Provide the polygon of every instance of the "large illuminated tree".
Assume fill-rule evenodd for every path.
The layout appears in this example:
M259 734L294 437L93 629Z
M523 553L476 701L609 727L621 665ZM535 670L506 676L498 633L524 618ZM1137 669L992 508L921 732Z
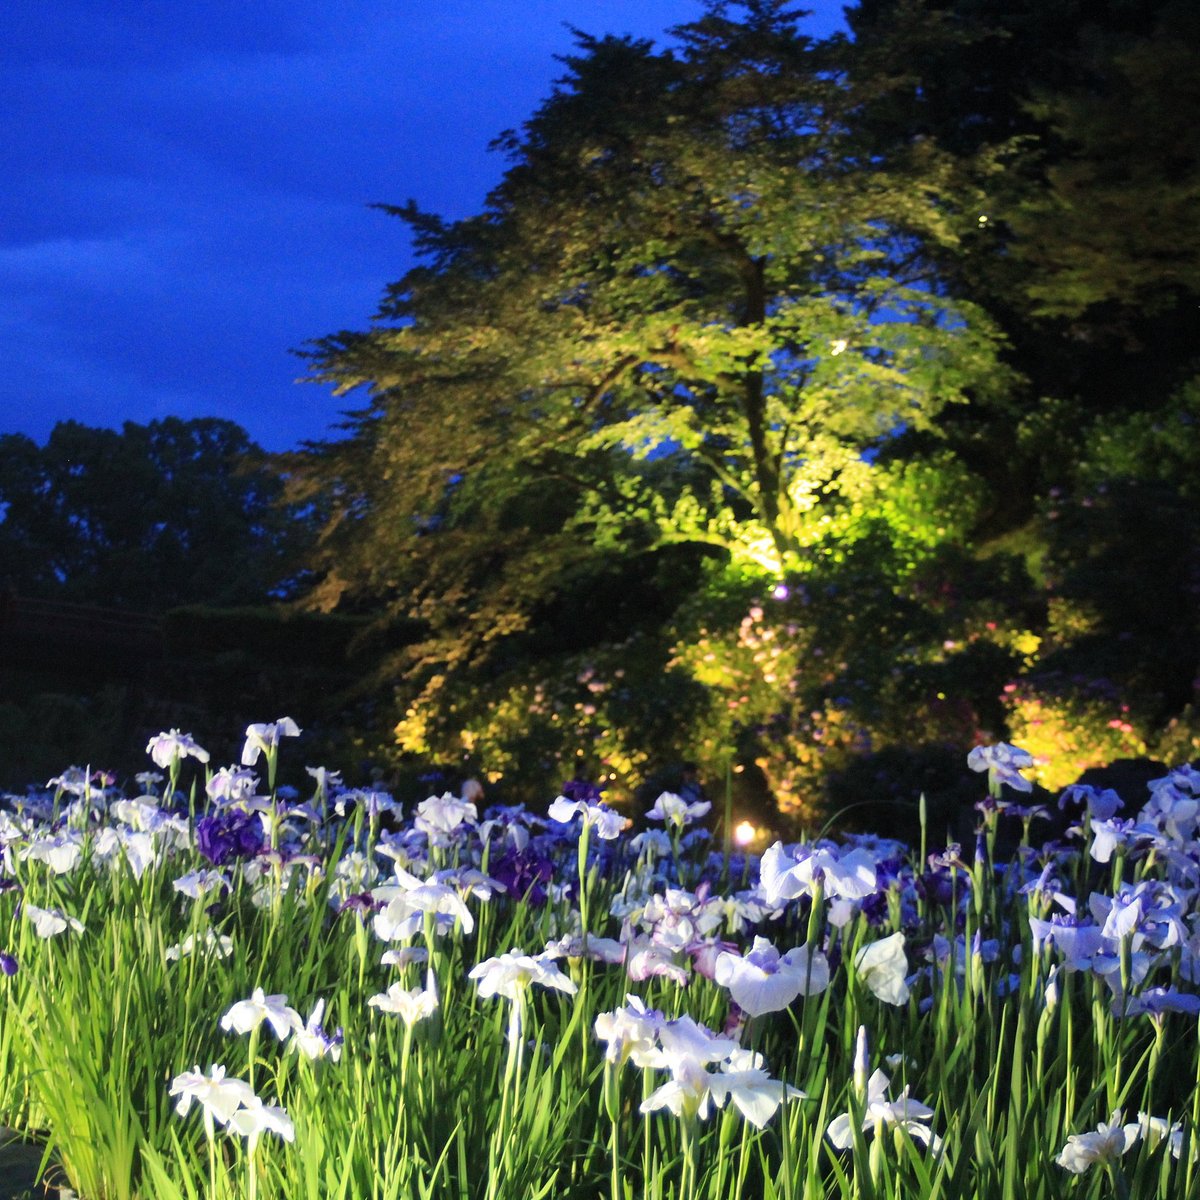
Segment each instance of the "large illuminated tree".
M645 43L583 37L557 90L520 132L501 139L511 166L480 217L449 224L409 206L392 210L410 223L423 264L389 289L378 326L368 333L330 338L316 347L315 374L346 389L368 384L374 402L357 420L350 455L384 487L362 482L367 503L354 539L428 540L526 490L531 473L567 471L565 506L575 522L651 521L661 539L703 539L785 572L801 566L831 499L870 488L870 455L901 429L926 427L939 411L995 377L994 344L982 314L943 295L922 251L929 241L950 245L975 214L933 145L915 144L905 161L884 168L859 158L845 124L854 100L779 3L763 0L734 15L717 3L702 20L678 30L679 50L656 53Z
M335 495L339 512L323 543L325 580L316 598L328 606L362 595L424 622L425 637L406 650L401 669L427 681L425 708L457 669L518 652L507 636L540 627L548 606L577 594L622 562L641 575L671 546L705 546L774 579L805 572L836 529L872 503L888 474L872 463L904 430L929 429L942 408L1005 383L991 327L981 312L948 296L929 264L929 245L953 246L979 215L967 174L921 139L885 166L862 152L851 131L859 96L846 86L826 45L811 44L782 3L759 0L741 5L715 3L664 52L636 40L582 37L553 94L521 129L499 139L509 167L478 217L449 223L409 205L389 210L409 223L421 264L387 291L378 322L370 331L330 337L312 347L313 376L347 391L366 386L371 402L351 419L349 440L317 449L306 468Z

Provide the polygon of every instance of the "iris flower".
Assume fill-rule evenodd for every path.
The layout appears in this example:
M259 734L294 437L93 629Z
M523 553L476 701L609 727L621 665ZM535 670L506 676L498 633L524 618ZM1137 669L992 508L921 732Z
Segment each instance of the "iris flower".
M520 999L533 983L572 995L577 992L577 985L559 970L551 958L543 954L535 957L514 950L483 961L470 970L468 977L476 982L480 996L487 997L499 995L514 1001Z
M227 958L233 954L233 941L228 935L216 935L213 929L208 928L198 943L194 936L189 934L182 943L178 943L166 949L164 957L166 961L178 961L191 955L196 951L198 945L202 952L208 953L219 959Z
M731 1102L749 1123L760 1129L768 1122L785 1098L803 1098L805 1093L768 1076L762 1055L740 1048L686 1018L660 1026L658 1034L662 1052L655 1066L666 1066L673 1077L643 1101L639 1109L644 1115L664 1107L679 1119L707 1118L713 1105L720 1109ZM717 1071L709 1071L706 1066L717 1063Z
M688 969L676 961L675 951L650 938L639 936L625 941L626 971L629 978L636 982L642 982L649 978L665 976L671 979L680 987L686 987L689 981Z
M606 1043L606 1061L619 1066L630 1060L639 1068L645 1069L662 1065L662 1055L657 1044L658 1034L666 1020L661 1012L647 1009L643 1001L635 995L627 995L625 1007L597 1015L594 1028L598 1039Z
M988 771L989 790L993 796L998 796L1000 786L1005 784L1017 791L1032 792L1032 783L1021 775L1020 771L1034 767L1034 758L1029 752L1009 744L1001 742L988 746L976 746L968 755L967 764L970 769L979 772Z
M724 951L717 957L714 977L717 984L728 989L734 1002L751 1017L785 1009L800 995L813 995L827 989L830 978L829 964L820 950L810 952L806 945L781 954L766 938L755 937L752 947L744 956Z
M425 963L428 958L428 951L425 947L411 946L405 946L398 949L386 951L381 957L381 964L395 966L403 968L410 963Z
M789 849L777 841L762 856L760 871L761 889L766 902L774 908L788 900L813 895L819 884L827 896L859 900L871 895L878 889L875 858L867 851L858 847L844 854L827 847L796 846Z
M707 814L711 808L711 802L705 801L689 802L679 795L669 792L664 792L658 796L653 806L646 814L647 819L663 821L665 825L676 829L680 829Z
M907 1085L896 1100L889 1100L887 1094L891 1079L878 1068L870 1077L866 1085L866 1103L861 1125L863 1131L877 1130L890 1125L903 1130L915 1139L924 1143L937 1154L942 1142L928 1123L935 1113L926 1105L909 1097ZM853 1123L849 1113L836 1116L827 1128L826 1135L835 1147L842 1151L853 1145Z
M560 824L568 824L578 815L582 816L586 826L595 830L597 836L603 840L615 840L629 823L627 819L602 803L589 803L583 800L573 801L564 796L560 796L549 806L548 815L551 820Z
M1180 1159L1182 1155L1183 1143L1183 1127L1181 1122L1170 1123L1166 1118L1156 1117L1144 1112L1139 1112L1137 1126L1141 1137L1152 1152L1164 1140L1168 1141L1169 1150L1173 1158ZM1196 1158L1196 1150L1193 1144L1192 1151L1192 1159Z
M173 1078L168 1094L179 1097L175 1109L180 1116L186 1116L194 1100L202 1108L206 1120L225 1125L239 1108L256 1097L245 1081L225 1078L225 1068L221 1065L212 1065L205 1076L197 1065L192 1072L185 1072Z
M423 881L397 866L395 873L396 882L372 889L372 899L384 902L384 908L374 916L375 933L383 941L408 940L423 929L425 914L431 914L448 926L451 919L457 920L466 934L471 934L475 926L474 918L456 889L433 881Z
M248 1151L252 1153L262 1133L270 1132L290 1143L294 1140L294 1126L283 1107L267 1105L257 1096L251 1093L242 1107L234 1112L228 1122L228 1128L248 1138Z
M1121 1110L1116 1110L1111 1116L1109 1122L1100 1122L1096 1130L1081 1134L1069 1135L1067 1143L1054 1161L1073 1174L1082 1174L1095 1164L1112 1164L1135 1144L1141 1135L1141 1126L1135 1123L1123 1124Z
M559 970L551 958L544 954L533 957L514 950L479 963L468 972L468 977L475 981L480 995L486 997L500 995L511 1001L507 1036L511 1055L516 1055L518 1062L522 1051L522 1033L527 992L533 983L574 995L578 990L576 984Z
M35 839L20 851L19 857L23 860L31 859L44 863L56 875L67 874L77 866L82 856L82 839L80 834L73 831L51 837Z
M70 929L76 933L84 933L84 925L77 919L63 913L58 909L43 909L25 902L22 906L23 915L33 922L37 936L43 939L55 937Z
M251 766L256 764L261 754L266 753L270 762L270 753L277 749L282 738L299 736L301 731L291 718L284 717L272 723L251 724L246 728L245 739L240 759L242 765Z
M431 796L418 805L414 827L432 838L443 838L458 831L462 826L473 826L477 824L477 810L475 805L446 792L441 797Z
M291 1048L311 1060L319 1060L327 1057L336 1063L340 1060L344 1039L343 1032L340 1026L330 1035L322 1026L325 1003L324 999L318 999L306 1023L301 1027L297 1027L293 1033Z
M256 987L250 999L235 1003L221 1018L220 1025L225 1030L244 1034L252 1031L265 1021L270 1025L277 1038L283 1042L295 1029L304 1027L298 1012L286 1004L287 996L281 994L266 996L261 987Z
M1200 1013L1200 997L1192 993L1183 993L1172 987L1151 987L1128 998L1117 993L1112 1002L1112 1012L1117 1016L1148 1015L1161 1025L1167 1012L1176 1012L1194 1015Z
M399 1016L407 1027L429 1017L436 1011L439 1001L435 979L431 969L427 974L426 988L403 989L399 983L393 983L385 993L377 994L369 998L368 1005L383 1012Z
M681 888L667 888L665 894L656 894L649 897L641 908L632 910L630 914L644 930L650 933L655 943L670 951L682 951L699 939L718 930L726 917L723 904L703 900L696 894Z
M591 960L613 965L623 962L626 955L626 945L614 939L592 935L587 938L586 945L581 935L567 934L555 940L548 942L543 952L543 956L556 960L564 957L578 959L586 957Z
M878 999L890 1004L900 1006L908 1000L909 990L906 981L908 966L904 950L905 940L903 932L896 932L888 937L869 944L859 951L855 961L856 975Z
M195 757L201 763L207 763L210 758L209 752L205 750L196 743L190 734L181 733L177 728L169 731L161 732L148 742L146 750L156 765L165 770L171 769L173 764L187 756Z
M256 793L259 777L245 767L233 766L221 768L210 777L206 785L206 793L213 803L220 806L227 806L250 800Z
M155 835L148 832L135 832L125 828L106 826L99 831L92 844L92 862L98 864L105 864L113 871L126 864L135 878L140 880L146 869L159 857Z
M193 900L199 901L204 899L212 892L222 889L228 891L231 887L229 879L219 871L207 869L200 869L174 879L172 886L174 890Z

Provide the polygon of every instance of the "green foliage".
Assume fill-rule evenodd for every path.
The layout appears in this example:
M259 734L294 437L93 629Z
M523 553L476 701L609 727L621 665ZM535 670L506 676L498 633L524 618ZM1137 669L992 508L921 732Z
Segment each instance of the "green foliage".
M1146 758L1149 749L1144 726L1140 729L1133 723L1143 724L1110 682L1073 679L1051 674L1033 676L1009 686L1005 697L1011 734L1018 744L1036 758L1032 777L1049 791L1058 791L1080 777L1088 768L1109 764L1119 759Z
M512 673L513 658L535 653L547 610L570 603L583 581L622 576L624 560L677 544L712 547L737 569L779 578L803 574L884 528L912 563L968 526L974 488L956 464L932 452L920 461L873 462L901 433L930 435L943 408L1007 386L995 329L983 312L942 289L926 247L956 247L976 199L952 161L929 143L890 163L863 156L848 123L860 99L780 3L709 7L668 53L631 40L582 38L557 89L521 129L500 139L511 165L480 216L448 224L410 204L392 210L410 225L422 264L388 290L379 325L367 333L337 335L312 347L313 375L346 391L366 385L371 405L354 418L352 437L295 463L296 479L336 499L315 563L322 576L311 602L329 607L358 598L425 625L425 635L385 666L403 694L402 745L413 751L450 743L432 734L490 702L514 709L546 684L541 665ZM476 719L470 740L508 759ZM597 631L590 641L603 656L625 641Z
M706 845L676 853L673 889L653 861L608 842L597 857L567 834L556 850L555 888L543 903L479 886L480 872L523 819L461 827L398 877L375 870L383 848L417 844L337 824L321 791L307 794L301 851L284 866L276 855L223 864L218 885L183 819L162 813L156 833L122 826L118 805L70 805L65 824L7 812L6 843L20 886L0 891L0 935L18 970L0 974L0 1123L44 1144L57 1179L94 1200L384 1200L584 1198L922 1200L1051 1200L1115 1194L1164 1200L1197 1196L1198 1054L1193 1017L1173 1009L1189 995L1192 947L1167 946L1166 920L1188 918L1190 902L1180 898L1122 939L1123 973L1064 969L1067 951L1034 931L1055 902L1020 873L977 862L930 870L924 850L942 851L939 829L920 819L921 849L853 843L880 871L872 908L822 891L779 901L769 927L771 945L824 956L829 983L747 1021L708 972L630 980L626 964L561 954L568 990L525 988L518 1001L482 994L468 974L496 954L531 953L577 929L595 948L622 925L705 926L711 952L748 949L755 924L734 878L713 871ZM1096 911L1171 888L1165 877L1190 843L1172 824L1189 824L1183 771L1173 783L1174 812L1142 812L1161 844L1148 852L1133 838L1098 863L1099 834L1085 820L1082 837L1053 857L1056 885ZM177 1075L217 1064L295 1127L289 1141L267 1132L256 1146L229 1126L205 1124L200 1103L178 1114L170 1088ZM372 886L392 902L411 869L430 892L456 886L458 918L393 941L387 962L371 921L338 901ZM222 1028L222 1016L258 988L299 1015L283 1042L263 1026L246 1034ZM879 993L860 955L887 938L899 958L904 995ZM413 1025L374 1004L389 987L435 990L436 1006ZM339 1056L311 1059L298 1047L299 1024L321 1004L325 1031L344 1033ZM1105 1121L1143 1123L1132 1132L1070 1159L1063 1148ZM46 939L36 934L29 908L57 909L79 925ZM659 1089L705 1107L686 1116L640 1108ZM67 870L32 852L75 841L80 858ZM596 1031L599 1014L612 1016L619 1061L608 1061ZM877 1068L886 1086L865 1121L864 1076ZM829 1126L847 1111L858 1135L837 1150ZM175 885L202 870L214 889L193 899ZM742 1118L753 1096L770 1103L759 1128ZM662 939L660 951L680 969L690 955ZM992 809L984 840L992 847L1002 815ZM742 1067L712 1070L737 1045ZM713 1046L689 1020L731 1039ZM148 803L122 814L155 815ZM657 1043L663 1058L640 1057Z
M730 747L760 771L783 811L810 822L829 811L834 781L861 760L926 746L962 749L1002 723L999 692L1020 664L1024 615L1006 599L1020 588L1021 569L1009 559L996 559L966 575L955 553L943 549L914 565L910 545L890 543L877 527L873 537L834 542L831 552L782 599L770 599L761 579L743 581L741 608L710 608L707 588L699 593L677 627L676 664L705 687L710 701L693 734L690 756L705 764L711 778Z
M313 373L346 389L368 383L375 399L347 453L360 472L363 453L376 465L356 495L364 506L349 541L358 561L386 539L394 547L479 525L484 501L494 524L535 477L562 480L561 522L584 500L613 515L605 487L640 459L660 459L671 472L641 479L652 495L679 500L663 513L617 510L634 535L701 539L790 568L804 543L803 529L816 497L856 488L861 455L902 428L926 428L939 409L978 388L1000 386L992 331L984 315L941 294L919 251L920 238L953 245L957 205L931 149L919 177L858 162L840 120L850 99L776 5L755 6L741 25L714 13L682 31L683 55L655 54L643 44L585 41L555 94L507 145L513 164L482 217L449 226L407 207L398 211L414 228L416 246L429 262L391 288L383 316L401 324L317 344ZM625 106L610 115L602 106L614 57L659 86L640 100L636 129ZM361 562L362 584L387 587L376 566ZM403 494L377 494L373 479L401 479ZM336 474L338 452L331 447L316 466Z
M1200 19L1193 4L1175 1L1157 5L1156 24L1141 37L1099 40L1092 45L1086 86L1038 92L1029 111L1050 129L1058 146L1046 169L1046 184L1012 216L1018 254L1033 267L1027 289L1037 311L1046 315L1076 317L1098 304L1153 313L1176 305L1180 294L1200 294L1200 256L1196 251L1200 224L1200 137L1191 116L1200 104L1200 80L1195 69L1200 47Z

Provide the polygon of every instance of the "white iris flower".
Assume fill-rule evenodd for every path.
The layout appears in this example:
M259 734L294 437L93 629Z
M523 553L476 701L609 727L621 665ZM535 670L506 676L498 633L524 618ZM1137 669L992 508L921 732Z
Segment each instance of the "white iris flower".
M287 996L280 994L266 996L261 987L256 987L250 999L235 1003L221 1018L220 1025L225 1030L245 1034L257 1029L264 1021L268 1023L279 1040L283 1041L295 1030L304 1026L297 1010L287 1006Z
M217 935L212 928L208 928L199 942L190 933L183 941L165 949L165 961L178 961L195 953L198 945L201 951L219 959L229 958L234 950L232 939L226 935Z
M584 801L572 801L560 795L549 807L547 816L558 824L567 824L574 820L576 815L582 815L586 827L595 830L597 836L603 840L615 840L630 822L625 817L603 804L589 804Z
M664 791L657 799L654 805L646 814L647 819L663 821L667 826L679 829L706 815L711 810L711 802L705 801L689 802L679 795Z
M886 1126L893 1126L903 1130L915 1139L924 1143L936 1154L940 1149L941 1141L928 1123L934 1115L933 1110L921 1102L909 1097L907 1085L896 1100L889 1100L887 1096L890 1078L880 1070L876 1070L867 1082L865 1109L861 1125L863 1131L879 1130ZM834 1118L825 1133L834 1146L841 1150L849 1149L853 1143L853 1124L849 1114L842 1114Z
M283 1107L264 1104L262 1100L252 1093L244 1105L233 1113L228 1122L228 1128L248 1138L248 1151L252 1153L262 1133L270 1132L290 1143L294 1140L294 1126Z
M84 933L84 925L77 919L63 913L58 909L43 909L25 902L22 906L22 910L27 919L33 922L38 938L47 939L58 936L69 929L78 934Z
M385 993L377 994L369 998L368 1005L377 1008L382 1012L399 1016L407 1027L431 1016L438 1009L439 1000L435 978L431 970L427 974L426 987L404 990L399 983L393 983Z
M714 979L717 984L728 989L737 1006L752 1017L785 1009L800 995L814 995L823 991L829 986L830 974L827 958L818 950L810 952L806 945L781 954L766 938L755 937L753 945L743 956L726 951L717 956Z
M1100 1122L1096 1130L1081 1134L1069 1135L1067 1143L1054 1161L1073 1174L1081 1174L1096 1164L1108 1164L1119 1158L1136 1143L1141 1135L1141 1126L1135 1123L1123 1124L1121 1111L1117 1110L1111 1116L1109 1122Z
M480 962L469 971L468 977L476 982L480 996L487 997L499 995L514 1001L521 999L533 983L559 990L573 996L577 991L577 986L570 978L561 972L552 959L545 955L531 956L514 950Z
M190 734L185 734L176 728L159 734L148 741L146 750L156 765L165 770L169 770L175 762L189 756L195 758L201 763L207 763L210 758L209 752L205 750L196 743Z
M909 991L906 981L908 965L904 950L905 940L903 933L899 932L863 947L856 956L855 967L857 976L879 1000L897 1006L907 1003Z
M298 737L301 731L291 718L284 717L273 723L250 724L246 729L245 738L240 760L244 766L254 766L262 753L272 753L279 745L282 737Z
M970 751L966 763L971 770L988 773L989 788L993 795L998 795L1000 786L1007 785L1015 790L1028 793L1032 791L1032 783L1019 773L1036 765L1032 754L1013 745L1001 742L988 746L977 746Z
M194 1100L203 1109L206 1120L225 1125L239 1108L254 1098L254 1093L248 1084L240 1080L226 1079L224 1065L212 1065L207 1076L196 1066L192 1072L185 1072L173 1078L168 1094L179 1097L175 1109L180 1116L186 1116Z
M318 999L305 1025L294 1030L291 1044L291 1048L311 1060L319 1060L327 1057L336 1063L340 1060L343 1042L342 1031L340 1027L331 1035L322 1026L325 1003L324 999Z

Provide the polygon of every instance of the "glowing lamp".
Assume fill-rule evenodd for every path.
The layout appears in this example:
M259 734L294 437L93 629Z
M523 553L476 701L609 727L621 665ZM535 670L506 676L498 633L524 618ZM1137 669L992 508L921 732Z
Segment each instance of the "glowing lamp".
M734 828L733 836L735 841L738 845L743 847L747 846L753 842L757 835L757 831L753 825L748 821L743 821Z

